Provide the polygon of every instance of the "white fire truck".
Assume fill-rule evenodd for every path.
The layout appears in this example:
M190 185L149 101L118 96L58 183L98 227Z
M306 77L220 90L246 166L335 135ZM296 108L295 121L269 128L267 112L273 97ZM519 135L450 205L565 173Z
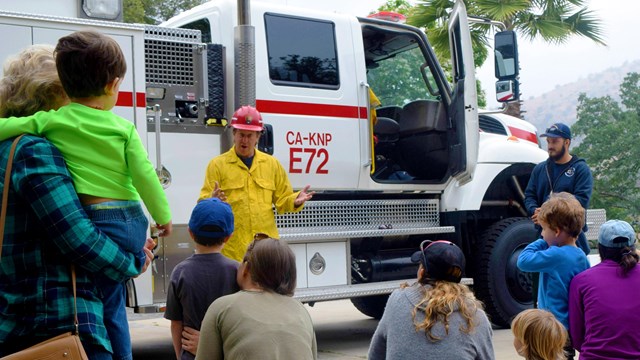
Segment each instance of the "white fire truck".
M188 219L202 185L207 161L233 146L225 124L237 106L255 103L267 125L258 147L281 160L295 189L310 184L317 194L301 213L276 216L282 240L288 242L296 254L298 275L296 297L307 303L348 298L366 315L381 317L388 294L404 280L415 278L416 268L409 258L423 239L448 239L462 247L467 259L465 283L472 284L477 295L483 300L494 324L507 326L512 316L531 305L530 277L516 268L516 256L537 234L523 207L523 192L533 166L548 156L538 145L535 127L523 121L500 114L478 114L474 69L467 14L462 0L457 1L449 23L452 52L452 75L446 76L423 32L414 27L383 20L262 3L250 3L246 0L214 0L192 9L157 27L94 19L118 20L119 1L39 0L24 1L0 0L0 33L5 40L0 51L0 61L34 43L56 44L58 38L78 29L93 28L118 40L129 65L114 112L134 122L165 187L173 213L174 236L159 239L153 269L128 284L129 304L139 311L161 310L173 266L194 252L187 231ZM504 100L517 99L517 52L514 33L501 32L496 35L496 63L498 98ZM370 88L381 101L375 126L370 122ZM597 224L603 220L591 216L590 221Z

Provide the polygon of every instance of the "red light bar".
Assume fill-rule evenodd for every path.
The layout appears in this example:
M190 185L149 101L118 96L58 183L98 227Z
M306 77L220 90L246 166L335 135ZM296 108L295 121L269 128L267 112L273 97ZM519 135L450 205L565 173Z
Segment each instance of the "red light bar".
M368 15L369 18L374 18L376 19L389 21L401 23L405 23L406 21L406 16L396 12L386 11L383 11Z

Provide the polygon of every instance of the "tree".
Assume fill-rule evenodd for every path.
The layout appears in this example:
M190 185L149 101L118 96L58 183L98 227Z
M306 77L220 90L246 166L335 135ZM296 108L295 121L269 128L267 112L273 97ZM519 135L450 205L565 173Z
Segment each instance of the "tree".
M390 11L399 13L406 16L409 16L411 11L412 11L413 7L408 1L404 0L388 0L386 3L378 8L378 11Z
M586 0L516 0L505 1L484 0L465 0L468 14L503 22L508 30L514 30L528 39L532 40L538 37L552 44L564 44L574 35L583 36L599 44L605 45L602 35L601 23L586 6ZM439 59L444 62L450 60L447 27L447 22L455 1L449 0L423 0L411 11L408 23L425 29ZM487 57L489 48L488 35L491 31L490 26L477 24L472 27L471 34L475 53L474 57L476 67L482 66ZM515 112L520 115L519 103L514 103Z
M584 94L580 95L577 111L578 120L572 127L572 131L582 141L573 151L585 158L591 167L594 179L594 190L591 203L592 208L606 208L608 218L623 219L639 227L640 224L640 148L636 139L640 133L640 73L628 73L620 87L621 105L609 96L590 98Z
M171 18L186 10L190 9L207 1L208 0L123 0L124 22L131 23L135 23L158 24Z
M408 79L397 85L409 88L409 93L415 94L413 98L420 98L420 93L424 91L423 86L416 85L416 82L423 82L422 78L420 74L415 74L410 65L410 59L406 59L393 64L393 68L389 68L385 71L376 71L380 74L377 83L388 84L394 83L397 81L388 81L395 79ZM387 11L396 12L406 16L407 18L411 17L415 7L405 0L388 0L385 4L379 7L376 11ZM477 85L478 103L479 107L486 107L486 95L482 88L480 81L476 79ZM451 82L451 78L452 80L450 59L443 59L438 57L439 62L445 74ZM396 97L402 96L400 91L396 94L390 95ZM448 34L448 29L444 28L445 34ZM410 56L415 56L415 53Z

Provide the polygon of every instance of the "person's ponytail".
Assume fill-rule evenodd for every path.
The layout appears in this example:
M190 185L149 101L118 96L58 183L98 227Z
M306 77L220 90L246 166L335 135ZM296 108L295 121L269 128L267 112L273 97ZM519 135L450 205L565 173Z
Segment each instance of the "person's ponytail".
M619 263L623 270L623 274L625 275L632 269L636 266L638 262L640 257L639 257L638 253L634 247L626 247L621 250L621 257Z

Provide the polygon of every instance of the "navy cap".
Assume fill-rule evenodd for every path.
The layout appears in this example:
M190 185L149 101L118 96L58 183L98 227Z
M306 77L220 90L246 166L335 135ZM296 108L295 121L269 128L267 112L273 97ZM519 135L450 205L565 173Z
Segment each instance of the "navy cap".
M601 225L599 232L598 241L603 246L611 248L615 248L632 247L636 240L636 233L629 223L621 220L610 220Z
M422 264L426 271L429 279L438 280L442 280L456 283L460 283L465 267L465 259L464 255L459 247L449 241L441 240L431 242L427 240L420 245L425 246L420 250L414 253L411 257L412 262Z
M217 198L208 198L197 203L192 212L189 222L189 228L194 235L211 238L217 238L230 236L234 230L234 218L233 213L229 204ZM207 226L218 226L222 231L216 232L203 230Z
M540 135L540 137L562 138L571 140L572 137L570 127L562 123L556 123L547 128L544 134Z

